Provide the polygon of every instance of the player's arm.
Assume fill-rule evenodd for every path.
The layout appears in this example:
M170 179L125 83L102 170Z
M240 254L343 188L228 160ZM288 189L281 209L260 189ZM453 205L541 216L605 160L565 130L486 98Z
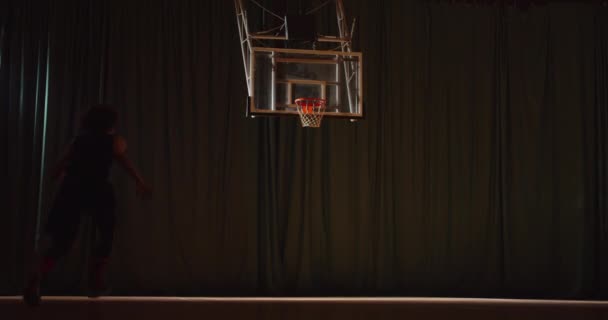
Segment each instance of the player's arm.
M114 140L113 152L114 157L117 161L127 172L131 177L135 180L137 188L139 192L149 192L149 189L141 176L126 154L127 146L126 140L122 137L117 135Z

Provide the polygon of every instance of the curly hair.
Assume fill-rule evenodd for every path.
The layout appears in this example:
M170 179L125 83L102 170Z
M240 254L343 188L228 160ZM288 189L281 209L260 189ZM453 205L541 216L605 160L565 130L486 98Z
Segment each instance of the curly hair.
M104 104L98 104L91 107L82 118L81 129L88 133L103 133L115 127L118 118L118 114L114 107L110 105Z

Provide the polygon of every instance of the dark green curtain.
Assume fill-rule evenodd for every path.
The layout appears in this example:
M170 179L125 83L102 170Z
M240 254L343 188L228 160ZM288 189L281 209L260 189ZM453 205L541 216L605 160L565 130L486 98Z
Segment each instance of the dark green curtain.
M180 1L15 0L3 4L0 23L0 103L2 107L2 163L6 169L7 192L2 195L0 294L19 294L25 268L33 251L39 210L42 224L57 185L45 174L76 129L78 117L91 102L115 103L121 109L120 130L129 142L129 154L155 189L153 198L137 200L132 183L117 169L114 177L119 203L119 217L110 274L115 294L137 295L400 295L573 298L595 298L608 296L607 250L608 212L608 7L567 1L522 9L513 6L414 1L345 1L350 15L359 18L355 45L364 52L366 120L355 123L327 119L320 130L302 129L295 118L244 119L246 91L232 1ZM85 222L72 254L60 264L47 285L48 293L80 293L92 227Z

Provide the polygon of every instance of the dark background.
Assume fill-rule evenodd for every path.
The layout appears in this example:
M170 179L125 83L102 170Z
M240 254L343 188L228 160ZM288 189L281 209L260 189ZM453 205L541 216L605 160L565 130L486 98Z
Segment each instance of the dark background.
M116 191L121 204L110 274L115 295L398 295L571 298L602 298L608 295L608 7L598 1L570 2L431 1L345 1L349 16L358 18L355 48L364 52L366 120L355 123L328 119L319 130L301 129L296 118L244 119L246 89L232 1L2 0L0 11L0 132L0 160L5 173L0 211L0 295L19 294L33 247L39 210L44 218L57 185L46 174L76 130L77 119L91 102L114 103L121 111L119 130L129 141L129 155L155 190L152 198L139 200L132 184L120 170L115 170ZM91 230L87 223L71 255L54 271L45 292L57 294L81 294Z

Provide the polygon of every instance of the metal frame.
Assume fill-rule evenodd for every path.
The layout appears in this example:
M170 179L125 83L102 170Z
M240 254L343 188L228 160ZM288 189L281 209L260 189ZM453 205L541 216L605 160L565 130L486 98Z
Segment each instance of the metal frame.
M277 62L284 62L286 58L275 58L274 53L294 53L333 56L337 58L343 56L356 56L359 61L359 69L350 59L342 59L349 109L350 113L326 112L326 116L357 118L363 118L363 58L361 52L352 52L352 38L356 23L354 19L349 29L342 0L329 0L306 13L311 14L331 2L335 2L336 18L338 25L339 35L335 36L322 35L317 37L317 42L332 43L338 44L339 50L312 50L296 49L274 48L266 45L265 40L282 41L287 41L285 20L277 14L263 7L256 0L234 0L238 31L249 98L247 114L252 117L257 114L268 115L276 114L276 107L274 99L272 99L270 110L254 108L254 98L255 86L254 77L256 52L271 52L273 65ZM246 6L243 4L250 1L278 20L282 23L266 31L252 32L249 28ZM313 59L291 59L291 62L336 64L336 82L339 82L340 70L337 62L332 62L328 59L316 61ZM350 89L353 80L358 81L359 93L358 106L354 106L354 98ZM274 69L272 75L273 91L275 82ZM291 114L291 111L281 111L280 114ZM323 93L327 84L326 82L321 89ZM296 83L301 80L295 80L291 82ZM357 108L360 113L354 113ZM257 46L252 45L255 40ZM288 90L292 88L290 84ZM294 114L298 114L294 109Z

